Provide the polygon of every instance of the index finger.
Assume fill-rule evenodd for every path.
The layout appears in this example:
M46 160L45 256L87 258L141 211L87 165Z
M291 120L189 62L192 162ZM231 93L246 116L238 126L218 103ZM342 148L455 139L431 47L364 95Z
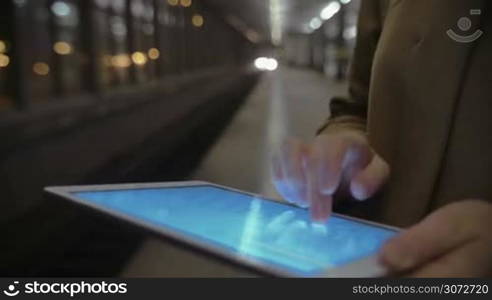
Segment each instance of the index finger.
M313 220L320 223L324 222L328 219L332 212L332 204L333 200L331 195L326 195L321 193L320 191L318 173L312 171L313 167L317 169L317 166L312 166L310 162L305 162L304 165L307 169L311 169L305 171L307 184L307 190L306 188L307 197L310 207L311 216Z

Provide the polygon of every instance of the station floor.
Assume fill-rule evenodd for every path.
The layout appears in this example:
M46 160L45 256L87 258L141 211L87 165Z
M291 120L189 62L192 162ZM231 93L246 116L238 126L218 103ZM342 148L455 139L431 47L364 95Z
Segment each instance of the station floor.
M265 73L219 140L211 149L194 174L193 179L212 182L263 195L271 198L280 199L270 181L270 157L283 139L289 135L308 140L313 137L317 128L328 116L329 98L346 94L346 84L333 82L319 73L304 69L298 69L282 66L275 72ZM213 262L202 256L187 252L158 240L150 238L145 241L122 273L123 277L208 277L249 276L250 274L220 263Z

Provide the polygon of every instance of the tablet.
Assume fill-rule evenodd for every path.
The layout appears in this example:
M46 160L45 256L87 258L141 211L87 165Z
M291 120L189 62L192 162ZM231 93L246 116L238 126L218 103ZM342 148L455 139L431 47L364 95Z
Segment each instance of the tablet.
M396 228L335 214L324 224L311 222L309 212L305 209L234 189L205 182L182 182L88 186L49 187L44 190L49 194L93 209L151 231L164 238L174 240L266 275L293 277L368 277L383 276L386 272L378 263L375 255L383 244L398 232Z

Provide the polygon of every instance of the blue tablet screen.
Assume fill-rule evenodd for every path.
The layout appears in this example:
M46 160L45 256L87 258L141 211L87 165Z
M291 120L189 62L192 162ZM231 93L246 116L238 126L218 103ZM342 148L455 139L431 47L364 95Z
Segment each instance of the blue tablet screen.
M189 239L208 244L263 264L268 264L282 270L303 276L313 275L322 270L343 265L374 254L386 240L395 235L395 231L339 217L331 217L326 224L318 224L310 222L309 211L218 187L204 185L200 186L83 192L72 193L78 198L96 205L140 220L154 226L159 226L185 236Z

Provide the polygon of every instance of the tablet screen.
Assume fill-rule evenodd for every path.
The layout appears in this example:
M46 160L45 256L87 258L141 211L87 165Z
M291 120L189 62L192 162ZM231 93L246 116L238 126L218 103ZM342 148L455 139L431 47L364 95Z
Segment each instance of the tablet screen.
M77 198L155 226L161 227L200 243L210 245L262 264L266 264L290 273L305 276L315 275L323 270L347 264L374 254L384 242L396 233L392 230L334 216L325 224L317 224L310 221L309 212L303 209L294 207L219 187L205 185L197 186L173 187L125 190L114 190L72 193Z

